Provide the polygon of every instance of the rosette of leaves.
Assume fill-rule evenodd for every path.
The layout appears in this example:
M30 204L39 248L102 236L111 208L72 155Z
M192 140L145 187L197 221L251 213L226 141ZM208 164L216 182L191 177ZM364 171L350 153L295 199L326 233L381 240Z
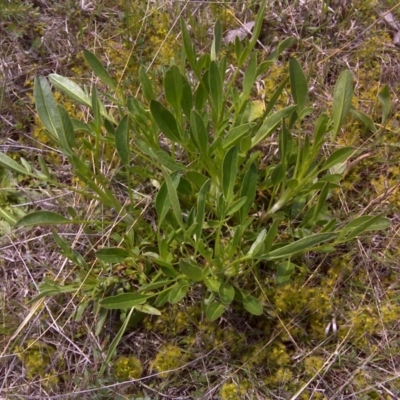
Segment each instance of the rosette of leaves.
M324 113L315 118L313 135L301 134L306 117L308 125L313 109L307 106L308 87L307 80L297 59L290 59L288 77L283 77L261 115L253 117L251 96L255 83L293 42L291 38L284 40L267 59L260 61L255 47L264 16L259 12L251 39L243 43L237 37L233 46L237 63L233 74L227 75L227 58L221 54L222 32L220 23L216 21L210 54L197 54L185 24L181 23L183 50L180 65L170 65L164 74L162 95L158 95L147 73L141 67L140 74L143 99L124 95L93 53L85 51L86 61L106 88L102 94L97 88L83 89L71 80L56 74L36 78L34 93L37 112L43 124L71 166L73 172L86 186L80 192L118 214L118 221L112 220L116 245L99 249L96 254L99 263L114 266L132 260L134 279L132 284L108 277L102 281L83 278L67 286L46 282L39 297L80 289L95 303L103 322L108 310L122 310L125 320L110 349L111 356L131 318L138 313L159 314L164 305L178 303L194 288L203 287L202 307L209 320L218 319L233 302L241 304L250 314L263 315L263 303L258 299L261 292L257 277L261 265L267 265L280 284L289 281L305 253L334 251L335 246L352 241L369 231L387 228L389 221L381 215L365 215L337 222L329 205L333 190L339 187L347 160L357 153L352 147L339 148L326 157L322 156L321 147L338 134L349 111L373 126L369 117L352 108L353 83L351 71L344 71L339 77L334 90L332 116ZM46 224L81 224L85 227L93 222L80 217L70 208L68 216L37 210L18 221L19 226ZM113 146L119 158L116 168L123 178L128 198L121 199L113 190L115 177L106 176L98 165L103 146ZM73 100L91 109L92 120L88 123L71 119L63 107L56 104L48 81ZM0 153L0 164L15 172L30 175L53 184L58 183L55 175L42 163L41 171L22 165ZM136 197L133 182L155 182L158 189L151 206ZM89 270L85 259L55 233L55 237L64 255L85 271ZM279 156L264 161L263 147L274 134L277 139ZM294 104L276 110L274 105L289 82ZM386 110L389 103L388 96L380 96ZM90 159L82 158L83 150L92 152Z

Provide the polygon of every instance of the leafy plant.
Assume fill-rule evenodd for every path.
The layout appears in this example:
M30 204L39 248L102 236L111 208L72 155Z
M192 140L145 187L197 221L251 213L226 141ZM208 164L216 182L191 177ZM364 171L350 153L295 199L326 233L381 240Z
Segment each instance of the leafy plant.
M305 253L334 251L336 246L353 240L366 232L386 228L390 222L380 215L355 217L348 221L337 221L331 209L335 206L334 189L339 188L346 161L357 152L352 147L339 148L326 157L322 156L322 146L337 135L350 110L353 85L350 71L343 71L335 88L332 115L322 114L316 119L313 135L304 132L314 109L307 107L308 84L301 67L294 57L289 63L289 73L271 96L261 116L253 117L252 90L255 83L293 42L291 38L284 40L268 58L263 61L255 49L263 18L260 12L255 24L252 38L244 44L237 38L233 49L237 64L233 74L227 74L227 58L221 54L222 39L220 22L216 21L210 54L197 54L185 24L181 24L183 50L180 64L171 64L164 74L163 96L158 96L150 78L143 68L140 72L143 100L123 93L93 52L85 51L85 59L105 88L101 91L93 86L90 92L69 79L56 74L36 78L34 92L37 112L50 137L54 140L80 183L80 188L73 188L59 181L42 161L40 171L25 162L19 163L0 153L0 165L12 171L54 185L68 187L89 199L95 199L112 216L96 220L88 219L70 206L65 216L47 211L36 211L21 218L16 226L80 224L84 230L109 228L113 233L106 238L109 244L96 251L96 265L108 274L96 276L86 260L54 231L54 238L63 255L80 268L76 281L65 285L47 280L41 287L41 293L34 299L66 292L80 292L83 298L77 319L92 301L99 318L97 328L99 333L109 310L122 310L123 324L108 353L109 361L131 318L145 314L160 314L163 305L179 303L190 291L198 288L202 294L202 307L209 320L217 320L232 303L240 303L250 314L263 315L262 289L259 278L262 270L274 273L279 284L288 282L299 266ZM87 122L72 119L63 107L55 103L49 83L76 102L91 109L91 120ZM294 103L281 109L276 107L282 91L289 83ZM272 137L277 141L279 157L264 157L265 149L273 146ZM101 156L110 148L116 152L118 159L106 159ZM158 189L156 195L145 201L154 186ZM114 271L122 268L126 272L121 279Z

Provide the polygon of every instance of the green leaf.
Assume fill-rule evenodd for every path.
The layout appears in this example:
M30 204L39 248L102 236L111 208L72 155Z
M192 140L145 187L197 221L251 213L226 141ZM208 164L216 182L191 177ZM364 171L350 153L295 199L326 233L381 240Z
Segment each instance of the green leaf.
M144 304L150 296L145 294L129 293L122 293L117 295L107 297L99 301L100 306L107 309L113 309L118 310L131 308L137 305Z
M221 76L218 65L215 61L212 61L210 65L209 74L209 88L211 96L212 108L213 117L214 123L217 123L220 118L223 106L223 100L222 81Z
M169 200L171 204L174 215L178 223L183 230L185 229L185 228L182 217L182 213L176 189L176 187L172 178L165 169L166 168L162 168L165 181L167 188ZM179 175L175 173L174 178L175 176L178 181L179 184Z
M48 211L37 211L29 214L25 216L18 220L16 226L28 226L47 225L66 224L72 223L72 221L66 218L61 215L54 212Z
M329 117L325 114L320 114L315 123L314 136L313 150L313 154L317 156L319 153L321 148L325 141L324 137L328 129Z
M242 137L249 133L250 130L255 124L251 122L250 123L246 123L233 128L229 130L229 131L223 140L223 144L222 146L224 150L228 149L229 148L233 145L237 143Z
M169 293L168 300L170 304L175 304L181 301L186 295L190 287L189 285L181 282L177 282L172 288Z
M261 32L264 20L264 15L266 7L267 0L263 0L259 5L259 10L257 13L255 24L253 30L252 36L249 43L245 47L238 62L238 67L241 68L244 63L249 57L251 53L256 45L259 36Z
M276 165L271 174L271 182L274 187L278 187L282 182L285 177L285 171L282 163L280 163Z
M160 308L164 306L168 301L168 299L170 292L167 290L168 291L160 292L158 295L156 299L154 304L155 306Z
M337 150L330 155L323 166L321 170L322 171L326 170L330 168L347 160L355 151L353 148L348 147L344 147Z
M264 241L266 237L266 229L262 229L258 235L256 239L249 250L246 256L253 257L251 258L256 257L263 251Z
M391 221L388 219L380 215L375 216L362 216L357 218L350 222L342 229L338 238L339 241L346 237L346 241L354 238L364 233L369 231L382 230L386 229L391 226Z
M229 201L233 195L233 191L237 175L238 169L238 149L235 145L227 152L225 156L223 161L222 176L222 183L224 196L227 201Z
M93 53L88 50L84 49L84 57L87 62L92 70L99 79L108 87L114 90L115 92L116 88L115 84L113 81L107 71L97 57Z
M199 242L202 236L202 232L205 216L205 209L206 205L207 195L211 182L210 180L207 180L202 186L198 194L196 219L197 227L194 233L195 237L196 245L196 252L198 249Z
M256 79L257 65L257 54L258 53L254 52L251 57L249 64L245 72L243 83L243 91L241 95L242 101L247 100L253 86Z
M217 302L212 302L206 306L205 311L206 316L209 321L212 322L216 320L223 314L225 310L225 306L221 303Z
M390 89L389 88L387 84L385 84L380 91L378 95L378 97L382 105L382 125L385 124L389 116L391 109Z
M207 71L202 78L195 91L195 106L196 110L203 111L207 100L208 93L206 81L209 75Z
M207 157L208 153L208 135L204 121L200 114L196 110L192 109L190 115L190 132L192 135L194 143L200 152L202 157Z
M189 35L187 28L186 23L184 18L181 18L181 30L183 42L183 46L185 51L186 56L192 70L195 71L197 70L196 65L196 57L192 41Z
M211 60L216 60L221 48L222 42L222 28L221 23L219 19L218 18L214 26L214 33L213 40L211 48Z
M300 116L307 100L308 90L307 80L301 67L297 60L295 58L291 58L289 63L290 79L291 89L292 95L294 100L297 105L297 110L298 116Z
M97 134L99 134L101 127L101 122L100 105L101 101L98 95L98 92L95 85L92 89L92 94L91 98L92 102L92 107L93 121L91 125L93 126L94 124L94 129Z
M186 172L186 177L188 180L195 188L200 189L204 184L207 180L207 177L197 171L193 170L190 170Z
M143 304L145 305L137 305L134 307L136 310L146 314L160 316L161 314L161 313L158 309L147 304Z
M72 122L67 112L63 106L59 105L57 107L60 115L62 127L63 135L64 139L60 140L61 143L66 143L65 150L69 151L76 146L75 135L75 134Z
M226 253L228 257L226 257L230 260L234 260L235 255L241 247L241 243L239 246L239 244L242 238L242 226L238 225L232 229L232 238L229 242L228 246L228 250ZM243 226L243 230L247 229Z
M71 80L55 73L49 75L49 79L52 84L55 87L70 98L80 104L91 107L91 100L89 96L81 88L81 87Z
M156 159L158 164L159 163L166 167L168 169L173 172L176 171L185 171L185 166L181 164L180 164L172 159L171 155L166 152L161 150L162 151L158 151L155 155L155 161Z
M74 143L73 132L73 128L71 133L70 125L66 121L67 117L65 116L66 112L61 115L59 111L63 109L58 107L55 101L48 81L42 76L35 77L34 90L34 96L36 109L40 119L46 129L52 138L60 143L61 148L68 154L72 153L70 143Z
M281 53L285 50L291 46L295 43L296 39L292 37L290 37L283 40L283 41L279 43L276 49L268 56L267 61L277 61Z
M352 73L348 70L344 70L340 75L335 85L333 96L333 108L332 112L333 122L333 138L335 138L339 132L349 111L350 111L353 94L353 78Z
M238 36L236 36L235 41L235 49L236 59L239 60L241 59L242 54L244 50L243 45L241 41Z
M36 76L34 84L34 94L35 104L36 110L41 121L44 126L54 140L59 140L56 128L54 124L54 114L57 109L57 105L52 94L50 86L47 81L45 77L41 76Z
M37 175L33 174L11 158L9 157L5 154L1 152L0 153L0 165L4 168L6 169L20 174L27 175L34 177L37 177Z
M171 205L170 200L168 196L168 191L167 187L166 182L163 182L156 196L155 203L156 210L158 218L158 226L161 227L164 220L169 210ZM179 179L179 174L178 177Z
M144 95L147 101L149 102L155 98L154 93L151 81L149 79L145 69L141 66L140 65L139 72L139 77L143 92Z
M228 305L233 301L235 294L235 290L232 286L225 283L222 283L219 288L219 296L222 304L227 305Z
M193 102L192 89L187 79L183 76L182 77L182 82L183 86L181 103L181 107L184 113L187 117L190 117L190 114L193 107Z
M201 282L203 279L203 269L199 267L196 263L190 260L187 261L182 259L179 261L179 265L182 272L190 279L196 282Z
M168 110L159 102L153 99L150 104L150 109L151 113L155 120L157 125L167 138L174 142L181 143L181 137L176 120L172 113Z
M314 224L317 220L318 215L326 204L326 200L328 196L330 187L329 183L325 183L319 195L318 201L314 210L313 216L312 217L311 224Z
M111 343L109 347L104 361L101 366L99 373L99 378L101 378L107 368L108 368L110 360L112 359L120 341L121 341L132 315L134 311L133 307L129 312L117 334Z
M166 72L164 76L164 82L163 80L164 86L165 96L167 101L177 113L181 112L180 111L181 102L183 91L182 75L181 75L177 66L173 64Z
M287 261L281 262L277 267L277 271L276 280L277 284L283 284L289 281L295 269L296 265L291 262L288 259Z
M221 282L215 278L209 276L205 276L207 277L204 277L204 283L206 284L207 288L214 292L219 292L219 288L221 284Z
M315 247L325 242L329 241L333 239L338 235L334 232L326 232L328 233L317 234L311 235L279 248L271 251L256 258L263 260L277 260L283 258L290 257L304 252L311 251Z
M230 205L225 212L226 216L229 216L235 213L240 210L247 200L247 197L245 196L243 197L242 197L230 204Z
M254 315L259 316L263 314L263 307L259 300L253 296L252 296L248 294L244 294L243 297L243 304L245 309L250 313Z
M125 166L129 166L130 161L129 142L128 136L129 128L129 119L128 115L125 115L120 122L116 130L115 135L115 144L117 152L120 157L122 162Z
M240 210L240 220L242 224L246 219L253 204L255 199L257 186L258 176L257 166L254 162L247 171L243 179L240 194L241 197L246 196L246 201L243 206Z
M97 251L96 252L96 257L100 260L106 263L119 263L123 262L126 258L130 256L129 252L124 249L120 248L103 248Z
M369 116L362 112L358 110L353 106L351 106L350 111L351 114L357 119L364 124L366 128L367 128L372 132L376 132L377 130L375 123L372 120Z
M267 255L269 251L270 251L277 236L278 230L279 222L278 218L277 220L276 218L270 227L264 241L264 250Z
M278 111L266 118L264 122L256 133L252 140L252 147L254 147L267 138L278 126L282 121L282 119L287 117L291 115L295 111L297 106L293 105Z

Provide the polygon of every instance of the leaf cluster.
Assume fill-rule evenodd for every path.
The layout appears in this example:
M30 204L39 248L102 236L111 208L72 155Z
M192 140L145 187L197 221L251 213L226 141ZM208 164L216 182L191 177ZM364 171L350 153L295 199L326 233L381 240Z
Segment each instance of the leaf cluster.
M183 49L179 65L173 64L164 72L162 97L158 95L149 74L142 67L139 74L144 101L124 94L95 55L87 50L84 54L86 61L107 90L101 93L96 87L82 88L69 79L56 74L36 78L34 92L37 114L84 187L76 191L118 214L118 222L113 222L117 244L97 250L97 262L110 269L131 260L135 266L133 284L122 283L117 279L97 280L91 276L86 260L55 232L54 237L63 255L86 272L80 282L65 286L46 281L39 297L81 290L88 298L80 314L91 300L100 316L99 331L109 310L122 310L125 317L121 329L112 344L106 361L110 358L134 314L160 314L163 305L179 303L192 289L201 288L203 310L211 322L220 317L231 304L239 303L251 314L262 315L264 311L259 280L261 268L273 272L279 285L288 282L302 262L301 256L308 252L331 252L337 246L351 241L369 231L387 228L389 221L381 216L364 215L347 221L337 221L330 205L334 190L340 187L347 160L357 152L352 147L339 148L326 157L322 156L321 147L337 135L352 107L353 83L351 71L344 71L339 77L334 90L332 116L324 113L316 118L312 135L304 133L303 127L314 111L308 104L308 82L300 65L294 57L289 63L289 74L276 89L261 116L252 118L252 90L256 82L293 42L291 38L284 40L266 60L260 61L255 47L263 19L261 12L256 21L252 38L243 44L237 37L233 45L237 64L232 76L227 75L227 59L221 53L222 43L221 24L216 21L210 54L197 54L184 20L181 25ZM78 216L78 212L70 207L67 216L47 211L35 211L19 220L18 226L79 224L85 227L94 222ZM0 165L16 173L30 176L52 185L62 185L41 159L39 171L25 162L20 163L0 153ZM112 146L119 158L118 169L123 177L129 202L117 195L114 181L99 168L103 146ZM74 101L91 109L91 120L87 122L75 120L54 100L50 83ZM157 216L152 223L143 202L137 199L134 182L151 182L159 188L150 207ZM275 107L282 92L289 82L294 104L281 109ZM276 140L279 157L265 160L263 150L273 136ZM83 158L84 150L92 155L91 160ZM387 104L386 91L380 94ZM141 237L144 224L147 237Z

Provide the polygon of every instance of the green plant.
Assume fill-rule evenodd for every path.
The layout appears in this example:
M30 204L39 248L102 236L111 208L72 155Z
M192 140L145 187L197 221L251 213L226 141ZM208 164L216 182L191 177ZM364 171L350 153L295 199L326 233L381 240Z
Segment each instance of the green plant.
M63 107L56 104L48 80L43 77L36 77L34 95L39 118L69 164L80 185L74 187L57 179L56 174L40 159L40 171L24 161L19 163L0 153L0 164L10 170L48 184L70 189L84 197L98 201L100 217L93 220L69 206L66 215L45 211L36 211L20 219L17 226L80 224L84 231L109 231L103 247L96 251L96 269L105 272L96 274L86 259L55 231L53 236L62 254L79 267L75 281L65 284L48 280L41 285L41 293L34 300L64 292L78 292L82 299L77 319L92 302L98 315L97 331L100 331L109 310L122 310L123 324L110 347L106 362L110 358L132 318L147 314L159 314L165 303L176 304L197 287L202 294L202 307L209 320L218 319L232 303L238 303L255 316L263 314L263 289L259 278L264 270L276 274L277 283L286 283L301 264L303 253L335 251L335 246L352 241L366 232L387 227L390 222L380 215L352 217L350 221L336 221L334 193L345 171L347 160L358 152L351 147L339 148L326 157L321 153L322 146L336 137L352 107L353 86L351 72L343 71L334 89L332 115L322 114L316 119L313 135L304 132L313 110L307 106L308 84L297 59L289 60L289 77L284 77L261 115L254 115L252 93L254 82L274 64L282 52L293 44L293 39L285 39L266 60L261 61L255 47L264 17L259 13L251 39L244 44L237 39L234 48L237 65L231 74L227 73L227 57L221 56L222 32L220 22L216 22L210 54L197 55L185 24L181 25L183 44L182 58L165 70L163 97L156 96L153 84L142 67L139 72L144 100L126 96L93 53L85 51L84 58L106 89L101 92L94 86L90 92L65 77L53 74L48 77L53 86L78 103L91 109L92 119L88 122L72 119ZM275 106L283 90L289 84L295 104L276 110ZM264 158L263 150L273 146L272 137L276 137L279 156ZM119 158L101 158L114 149ZM123 277L115 273L117 267Z

